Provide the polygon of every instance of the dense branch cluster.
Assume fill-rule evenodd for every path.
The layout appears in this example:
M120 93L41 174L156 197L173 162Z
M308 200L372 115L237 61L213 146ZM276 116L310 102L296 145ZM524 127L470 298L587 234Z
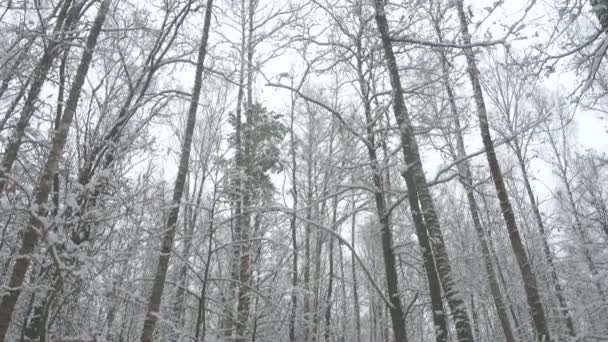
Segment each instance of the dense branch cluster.
M212 341L369 342L608 341L608 159L603 118L608 111L606 53L608 49L608 1L516 2L351 0L16 0L0 2L0 341Z

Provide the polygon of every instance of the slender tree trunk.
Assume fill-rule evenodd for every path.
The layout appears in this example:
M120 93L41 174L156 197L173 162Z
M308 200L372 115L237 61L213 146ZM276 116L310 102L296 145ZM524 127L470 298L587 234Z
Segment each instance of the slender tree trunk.
M72 87L69 94L59 128L55 131L47 159L37 186L35 198L36 214L30 217L27 228L23 234L21 244L8 284L9 291L1 298L0 307L0 342L4 342L16 304L22 289L26 274L30 266L32 255L38 243L39 232L44 232L44 222L37 217L45 217L45 208L52 186L52 182L64 149L69 131L78 103L82 89L99 35L112 0L104 0L96 16L88 36Z
M241 234L243 218L242 215L243 210L242 206L243 162L242 125L242 104L244 95L245 69L245 51L247 47L246 43L245 20L242 18L241 37L241 48L239 78L239 83L237 95L237 102L235 112L235 164L236 174L234 178L234 228L232 234L232 241L236 242L241 240ZM235 325L232 298L236 301L238 293L239 277L240 243L234 243L232 251L231 276L232 281L230 284L230 295L227 312L229 313L225 318L223 324L223 330L226 337L232 336L234 325ZM241 12L244 13L245 9L245 0L241 0Z
M469 161L465 159L458 164L458 168L460 176L460 181L464 188L466 193L470 213L477 236L481 247L482 257L488 279L490 290L506 341L509 342L516 342L509 318L508 308L503 299L492 262L488 245L487 238L482 225L479 213L479 207L475 197ZM456 159L465 158L467 156L457 107L454 93L449 80L446 57L443 51L440 56L443 70L443 79L447 94L450 107L454 120L454 127L456 138ZM474 298L471 298L472 303Z
M367 148L372 174L372 180L375 187L374 197L378 219L381 225L381 237L385 270L389 299L392 305L390 310L393 329L396 341L407 341L407 334L405 324L405 317L402 305L401 300L398 296L398 277L396 267L396 260L392 244L392 229L390 219L390 214L387 210L386 205L386 199L383 191L385 182L382 175L382 170L380 169L376 149L374 126L370 101L370 90L363 73L362 48L361 39L359 38L356 43L358 55L357 62L357 68L359 87L361 91L366 123L366 136L368 143ZM358 307L358 299L356 299L356 318L358 341L360 340L360 331ZM355 281L356 274L353 263L353 281ZM355 223L353 220L352 232L354 240L354 231ZM356 288L356 281L352 285ZM441 303L440 293L439 295L439 303ZM442 313L438 310L438 314Z
M326 298L325 319L325 326L324 337L326 342L330 342L331 318L332 301L334 273L334 238L332 237L329 242L329 261L328 259L329 264L328 285ZM337 208L338 202L337 197L334 197L332 220L331 228L335 231L336 227Z
M296 290L298 283L298 256L297 233L297 216L296 214L298 206L297 177L296 143L294 128L295 100L293 92L291 92L290 121L290 127L291 145L290 150L292 162L292 187L291 191L293 202L293 214L290 222L292 249L292 278L291 307L289 325L289 334L290 342L296 342L296 318L298 299ZM293 77L292 79L292 87L293 85Z
M172 206L168 216L162 241L160 254L158 260L156 273L146 313L141 339L142 342L151 342L153 339L153 335L160 313L160 304L163 291L170 257L172 252L177 222L181 200L184 189L185 181L188 170L194 128L196 121L196 115L199 103L204 67L204 63L207 51L207 44L212 10L213 0L207 0L206 4L204 25L198 53L194 84L192 93L184 139L182 145L178 172L173 193Z
M475 198L469 163L463 160L459 165L461 175L460 180L466 192L470 212L481 248L484 266L485 266L491 293L493 298L495 307L501 324L506 341L511 342L516 342L509 319L508 308L504 301L500 290L495 271L492 264L486 236L479 217L479 208ZM457 116L455 116L455 125L458 153L458 157L465 157L466 153L462 136L460 122ZM452 98L453 95L447 95Z
M253 188L249 185L249 181L253 179L253 171L255 160L255 148L252 136L256 120L253 102L253 86L254 72L253 63L254 45L253 41L254 25L254 9L257 3L257 0L249 0L248 4L247 57L247 99L246 108L248 128L246 134L249 139L244 147L245 151L245 171L247 182L242 184L243 194L242 202L243 204L241 227L240 259L239 264L239 287L237 301L236 342L243 342L247 340L248 321L250 305L249 288L251 284L252 271L251 270L251 244L250 240L252 236L251 227L251 213L253 200Z
M358 290L358 284L356 270L356 260L355 255L351 250L351 268L352 280L353 302L353 309L355 332L355 342L362 342L360 315L360 306ZM356 219L358 213L354 212L355 206L354 200L352 205L353 211L352 221L351 228L351 244L354 251L356 248Z
M510 241L522 275L528 304L534 323L538 340L550 341L550 335L541 298L538 289L536 277L533 271L520 235L519 231L497 158L489 127L485 104L479 78L479 72L476 65L475 58L471 45L471 36L468 30L468 25L462 2L462 0L457 0L457 7L461 28L462 38L465 45L470 45L464 51L468 64L468 70L473 89L480 124L481 134L489 166L499 199L502 212L509 234Z
M376 21L381 38L393 93L393 111L399 128L406 169L403 174L408 190L408 199L419 241L423 245L428 229L428 235L435 259L438 274L455 322L457 335L460 342L468 342L473 340L467 309L463 298L452 277L450 262L437 216L434 205L422 167L417 144L403 96L403 92L399 72L390 37L383 0L375 0L376 14ZM423 247L423 253L431 249ZM437 329L436 334L445 334ZM429 284L430 287L439 285Z
M313 180L312 176L313 172L312 150L314 141L313 136L313 119L309 117L308 129L307 164L307 173L306 180L307 184L306 197L306 218L307 222L305 228L305 245L304 276L304 288L305 292L304 297L304 329L303 333L304 337L304 342L308 342L310 337L311 305L310 301L311 295L310 270L311 266L311 228L312 212L313 184Z
M205 340L207 324L206 321L206 297L210 267L214 237L214 233L215 229L214 224L215 209L217 201L217 187L215 185L213 195L213 203L210 209L209 214L210 221L209 228L209 237L207 257L206 257L204 270L203 283L201 290L195 330L195 340L196 342ZM202 329L200 328L202 323Z
M4 190L7 179L17 158L20 147L31 117L35 112L37 100L55 59L61 52L63 33L73 27L77 20L84 1L78 3L72 4L72 0L65 0L57 19L56 25L53 31L52 36L48 43L40 60L33 71L31 85L25 100L21 114L15 128L15 132L6 147L3 158L0 164L0 196Z
M561 309L567 332L571 336L575 336L575 332L573 323L567 302L557 275L557 271L553 260L553 256L549 245L547 232L545 230L543 221L529 178L526 165L522 154L518 147L518 143L517 138L514 139L515 153L517 157L525 187L541 237L541 239L546 260L549 267L550 276L553 283L555 294L558 300Z

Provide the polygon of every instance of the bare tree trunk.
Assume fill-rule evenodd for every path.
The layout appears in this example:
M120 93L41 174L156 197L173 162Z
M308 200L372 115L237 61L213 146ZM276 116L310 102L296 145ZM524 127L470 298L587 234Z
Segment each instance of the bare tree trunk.
M210 221L209 228L209 234L208 239L209 239L207 256L205 262L203 281L204 281L201 290L195 330L195 341L199 342L199 336L201 341L205 340L207 324L206 321L206 297L210 267L214 237L215 227L214 223L215 209L217 201L217 186L215 184L213 194L213 203L210 209L209 214ZM202 323L202 329L200 328Z
M475 197L469 161L465 159L458 163L458 168L460 176L460 181L464 188L466 193L470 213L477 236L481 247L482 257L488 279L490 290L506 341L509 342L516 342L509 318L508 308L503 299L492 262L488 245L487 238L482 225L479 214L479 207ZM443 79L447 94L450 107L454 120L454 127L456 138L456 159L467 158L460 121L454 93L451 84L450 84L445 53L442 51L440 55L443 72ZM438 27L436 27L438 34L441 34Z
M553 260L553 256L548 241L548 236L545 230L543 220L532 188L529 180L528 171L516 137L515 139L513 144L516 156L521 170L525 188L535 217L541 238L543 249L549 268L551 279L553 283L555 294L558 300L561 309L567 330L567 333L571 336L576 336L573 323L567 302L557 275L557 271Z
M291 191L293 202L293 214L290 222L292 249L292 278L291 307L289 325L289 334L290 342L295 342L296 338L296 318L298 299L296 291L296 288L298 284L298 256L297 233L297 216L296 214L298 206L297 178L296 144L294 128L295 100L294 93L291 91L290 122L290 138L291 142L290 150L292 162L292 187ZM293 75L292 77L292 88L293 86Z
M599 272L595 263L593 260L591 252L587 246L589 239L582 225L580 214L574 196L568 176L568 163L566 155L561 156L558 150L557 143L552 134L547 130L549 141L557 160L557 166L559 174L566 191L566 197L567 204L572 212L574 220L574 230L580 240L582 252L593 279L592 280L603 302L607 302L607 296L599 280L598 281ZM567 151L566 138L564 131L566 128L562 120L562 126L560 127L562 131L562 140L564 154Z
M328 285L326 298L325 319L325 326L324 337L326 342L330 342L331 318L332 301L334 273L334 238L332 237L329 242L329 261L328 259L329 264ZM331 224L332 230L336 230L336 222L338 201L336 196L333 201L333 211Z
M254 29L254 10L257 5L257 0L249 0L248 4L247 71L247 99L246 108L249 140L245 147L245 173L248 181L242 185L243 192L242 197L243 209L241 215L241 234L239 272L239 286L237 302L236 342L243 342L247 340L248 320L250 304L249 289L251 285L251 244L250 240L252 236L251 227L251 213L253 200L253 188L248 184L252 177L254 165L255 148L254 143L251 138L256 121L255 117L256 113L253 107L253 90L252 92L254 73L253 61L254 47L253 37Z
M551 340L543 306L538 289L536 277L533 272L521 238L499 164L496 155L489 127L485 104L479 78L479 74L471 45L471 36L468 30L468 25L462 2L462 0L457 0L457 7L463 42L469 47L463 48L468 64L468 70L474 93L474 97L477 107L482 138L490 170L495 186L513 250L519 266L522 276L528 304L534 323L538 340Z
M207 44L212 10L213 0L207 0L205 12L205 20L198 53L194 84L192 93L184 139L182 145L178 173L175 184L172 201L172 207L167 218L158 261L156 273L147 309L141 339L142 342L152 342L156 323L158 321L161 298L164 288L169 260L172 252L179 210L189 164L190 154L194 128L196 121L196 115L199 103L204 67L204 63L207 51Z
M240 241L241 237L242 223L243 219L242 214L243 210L242 206L243 162L242 129L242 104L244 95L245 69L245 51L247 47L246 42L245 19L241 18L241 48L239 78L239 84L237 94L237 102L235 112L235 164L236 174L234 180L234 223L232 235L233 242ZM240 243L234 243L232 250L231 275L230 294L227 311L229 314L224 318L223 325L223 332L226 337L232 336L235 323L234 318L233 305L232 301L237 299L239 283L239 275ZM245 9L245 0L241 0L241 12L244 13Z
M63 34L66 30L70 30L76 22L80 11L85 1L81 1L80 3L72 4L72 0L65 0L58 17L52 36L47 45L41 58L33 72L32 77L31 85L29 90L13 135L10 141L7 145L0 167L0 195L4 191L5 185L8 177L17 158L20 147L31 117L34 113L39 95L55 59L61 51Z
M307 222L305 228L305 247L304 274L304 288L305 292L304 297L304 329L303 333L304 337L304 342L308 342L310 337L311 305L310 301L311 287L310 279L311 257L311 225L312 215L313 181L312 177L313 169L312 152L313 144L313 131L312 118L309 118L308 143L307 160L307 173L306 180L307 184L306 201L306 218Z
M427 228L430 242L435 259L438 274L455 322L457 335L460 342L466 342L473 341L473 338L465 302L452 277L450 262L437 216L434 205L422 167L417 144L403 96L403 92L399 72L390 37L383 0L375 0L376 14L376 21L383 45L385 58L393 91L393 110L399 128L406 169L403 174L408 190L408 199L419 241L425 240ZM436 334L445 334L437 329ZM428 286L440 286L432 283Z
M360 311L360 306L358 290L358 286L356 270L356 259L354 254L351 250L351 268L352 280L353 302L353 309L356 342L361 342L362 340L361 332ZM351 227L351 244L353 249L356 249L356 219L358 213L354 212L355 207L355 203L353 200L353 213Z
M18 298L21 292L25 277L31 262L32 254L37 246L40 232L44 232L46 228L44 222L38 217L44 217L46 204L52 188L52 182L62 155L74 114L76 110L82 89L99 35L112 0L104 0L96 16L88 36L85 48L73 82L59 128L55 131L47 159L37 186L35 198L36 214L30 217L27 228L23 234L21 244L8 284L9 291L1 298L0 309L0 342L4 342Z
M492 264L486 236L479 217L479 208L475 198L469 162L466 160L458 164L459 171L461 175L460 180L466 192L470 212L481 248L484 266L485 266L490 289L506 341L511 342L516 341L510 324L507 306L504 301L500 290L495 271ZM461 129L460 120L455 112L455 126L458 154L459 159L465 157L466 155ZM454 94L451 94L451 87L448 86L448 95L452 103ZM456 110L455 103L452 110Z

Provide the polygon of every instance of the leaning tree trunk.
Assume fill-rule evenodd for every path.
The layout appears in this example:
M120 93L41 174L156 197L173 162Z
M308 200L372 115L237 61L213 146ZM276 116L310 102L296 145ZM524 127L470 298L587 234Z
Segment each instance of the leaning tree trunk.
M549 245L547 233L545 230L544 224L530 181L522 152L518 146L517 138L514 138L515 153L521 170L525 188L536 220L540 235L546 260L549 267L550 276L554 286L555 294L558 300L561 309L567 330L567 333L571 336L575 336L575 331L569 308L557 275L557 271L553 260L553 256Z
M533 271L520 235L519 231L496 154L493 141L490 132L485 104L479 78L479 72L477 68L475 58L471 44L471 36L468 30L468 25L462 2L462 0L457 0L457 7L463 42L468 46L463 49L468 63L468 70L474 93L474 98L476 103L481 133L491 174L494 182L513 251L517 260L522 276L528 304L533 320L538 340L551 340L543 306L538 289L536 277Z
M403 96L403 92L399 72L390 37L383 0L375 0L377 26L381 36L387 66L393 91L393 111L400 130L400 135L406 168L403 174L408 190L408 199L412 215L419 239L424 239L423 230L427 230L437 266L437 272L455 323L458 340L462 342L473 341L472 333L467 310L464 300L453 279L449 258L432 198L421 163L418 147Z
M495 270L492 264L491 257L486 235L481 222L479 207L474 192L470 164L467 159L463 159L458 165L458 170L460 175L459 179L465 190L470 213L477 236L480 244L484 266L487 274L490 290L506 341L511 342L516 341L513 332L509 318L508 308L501 293ZM456 139L456 148L455 159L466 158L466 151L454 92L450 83L445 52L442 50L439 54L441 61L443 75L443 81L454 122L454 128ZM441 40L441 32L439 26L436 24L436 30Z
M481 248L483 261L486 271L490 288L494 303L506 341L511 342L516 341L513 332L509 318L508 308L501 293L495 270L492 264L491 257L486 236L480 219L478 202L475 198L470 166L468 160L464 160L458 164L460 176L460 181L465 189L470 213L477 235ZM466 158L466 153L461 128L453 92L447 80L447 74L445 78L447 92L454 118L456 136L457 152L458 158Z
M160 253L155 277L148 305L141 337L141 342L152 342L154 330L159 317L160 304L167 272L169 260L173 247L179 210L189 164L190 154L197 111L199 103L204 67L204 63L207 51L207 44L209 33L213 0L207 0L205 14L205 20L198 53L194 84L189 109L184 139L182 145L177 178L175 184L172 201L172 207L169 213L165 227L165 233L162 240Z
M384 186L383 172L380 168L375 147L376 143L370 98L370 90L364 77L362 61L359 57L357 67L366 123L366 136L368 143L367 147L375 190L374 196L378 218L381 225L382 246L386 278L391 281L387 282L389 298L394 308L390 311L395 335L406 336L404 318L404 312L401 301L398 296L398 278L396 268L396 260L392 245L392 231L390 221L390 213L387 212L386 201L383 190ZM436 339L437 342L447 341L447 329L440 288L434 261L427 234L424 228L419 235L427 238L418 238L422 250L426 274L429 282ZM358 51L362 51L358 42Z
M16 124L14 133L6 147L3 158L0 165L0 194L2 194L6 184L7 178L10 174L19 152L25 132L30 120L36 109L36 103L38 100L40 93L55 59L61 52L63 34L67 30L72 29L77 20L85 0L79 3L73 4L71 0L66 0L61 9L52 36L47 45L40 60L33 71L31 85L26 97L21 114Z
M46 213L45 209L52 186L54 177L66 143L69 131L78 103L96 44L112 0L104 0L96 16L89 33L80 63L78 67L72 87L70 91L59 127L54 133L48 157L36 189L35 200L36 214L31 216L26 229L22 236L21 246L15 261L8 285L9 291L1 297L0 308L0 342L4 342L8 328L28 270L31 262L32 254L38 243L39 233L46 229L45 224L39 217L44 217Z

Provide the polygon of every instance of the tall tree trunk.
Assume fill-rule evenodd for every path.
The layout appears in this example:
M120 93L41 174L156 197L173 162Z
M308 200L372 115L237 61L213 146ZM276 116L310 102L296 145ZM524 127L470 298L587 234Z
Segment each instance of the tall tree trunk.
M313 179L312 175L313 171L312 151L313 147L313 121L312 117L309 117L308 122L308 141L306 161L307 165L306 176L307 187L306 192L306 210L305 243L304 275L304 318L303 341L308 342L310 337L311 307L311 286L310 279L311 257L311 225L310 223L312 219Z
M390 37L383 0L375 0L376 14L376 21L381 38L393 93L393 110L399 129L406 170L402 173L408 189L408 199L412 216L421 245L430 242L435 259L438 275L454 319L459 342L468 342L473 340L467 309L464 300L453 279L450 263L434 205L422 166L417 144L404 99L399 72ZM444 332L436 330L436 334L444 334ZM423 248L423 253L431 248ZM430 287L440 285L430 283ZM426 233L428 229L428 238Z
M200 96L204 67L204 63L207 51L207 44L212 10L213 0L207 0L206 4L204 25L198 53L194 84L188 114L187 122L184 139L182 144L178 172L173 193L172 204L165 226L165 232L162 239L160 255L159 255L156 273L146 312L143 329L141 337L142 342L152 342L156 323L158 321L161 298L164 288L169 261L172 251L181 201L189 165L190 153Z
M370 88L364 76L362 54L363 50L360 36L356 41L357 55L357 70L359 87L361 92L366 125L367 150L372 174L372 180L375 188L374 197L378 219L381 225L381 236L385 273L387 281L388 297L392 306L390 309L395 341L407 341L407 335L405 323L405 314L403 309L401 300L398 295L399 291L397 270L396 269L396 259L392 244L392 229L390 215L386 207L386 199L383 191L385 182L383 178L383 172L380 168L376 149L374 125L370 101ZM358 297L355 310L356 311L357 337L360 342L360 331L358 307ZM355 290L356 284L355 280L356 274L355 269L353 263L353 285ZM437 311L437 315L433 315L434 319L441 316L442 311ZM440 292L433 292L439 295L435 299L439 298L439 302L441 305L441 297ZM354 240L354 233L355 223L353 220L352 233ZM435 324L442 324L440 319L435 321ZM444 319L442 328L446 328ZM361 14L361 9L359 8L357 13ZM433 263L433 272L435 272ZM446 341L443 339L437 341Z
M355 332L355 342L362 342L362 335L360 317L360 304L358 290L358 285L356 269L356 262L355 253L351 251L351 268L352 280L353 302L353 309ZM352 206L353 211L351 227L351 243L353 250L356 250L356 223L357 213L354 211L355 207L355 201Z
M330 342L331 318L332 301L334 273L334 238L332 237L329 242L329 258L328 260L329 264L328 285L326 298L325 319L325 324L324 337L326 342ZM331 227L335 232L336 226L336 222L338 201L336 196L333 201L333 210Z
M458 170L460 175L459 179L465 190L472 220L481 247L482 257L488 279L490 290L506 341L509 342L516 342L509 318L508 308L503 299L495 271L493 266L486 236L481 221L479 207L474 192L471 169L469 161L465 159L458 163ZM445 53L442 51L440 55L443 73L443 80L454 122L454 128L456 139L456 159L466 158L467 156L457 107L455 97L449 78ZM441 34L437 26L438 34Z
M462 0L457 0L457 9L460 22L463 43L468 46L463 49L468 65L468 70L474 93L474 97L478 112L481 134L490 170L496 189L502 212L509 234L510 241L522 275L528 304L535 326L537 337L540 341L551 340L543 306L538 289L536 277L533 271L520 235L519 231L496 154L489 127L486 108L480 83L479 75L471 43L471 36L468 30L468 23L464 10Z
M0 342L4 342L16 304L22 289L26 274L30 266L32 255L38 243L39 233L46 229L44 221L38 218L46 215L45 209L52 186L53 178L55 174L64 149L71 124L74 116L96 44L112 0L104 0L96 16L87 38L86 45L71 88L59 128L54 132L50 150L36 189L35 202L36 214L31 216L26 229L22 236L21 246L15 261L8 285L9 291L2 296L0 304Z
M292 253L292 276L291 307L289 323L289 334L290 342L296 342L296 318L298 299L296 289L298 282L298 256L297 233L297 216L296 214L298 206L297 177L296 143L294 130L295 96L293 92L291 92L290 119L290 136L291 144L290 149L292 165L292 187L291 191L293 203L293 214L290 221L291 239L293 252ZM293 86L293 75L292 77L292 88Z
M224 319L223 324L223 332L226 337L232 336L235 323L232 300L237 301L239 282L239 277L240 243L235 243L241 240L241 232L243 219L242 214L243 210L242 205L243 163L242 124L242 106L244 94L245 70L246 70L245 59L245 53L247 48L245 24L245 19L241 18L241 46L239 77L239 84L237 94L237 100L235 112L235 164L236 174L233 181L234 195L233 205L234 207L234 224L232 234L232 239L234 243L232 250L231 272L230 295L228 302L227 314ZM245 0L241 0L241 12L244 16L245 6Z
M460 176L460 181L465 189L470 213L477 235L481 248L483 261L486 271L490 288L494 303L503 331L506 341L511 342L516 341L513 332L509 319L508 309L501 294L495 271L492 263L486 235L482 226L479 214L479 207L475 198L469 162L466 160L458 164ZM458 116L452 91L450 86L446 84L448 91L448 96L450 100L454 117L458 154L458 158L462 158L466 157L466 153L462 135L462 130Z
M587 245L589 242L589 238L582 225L581 218L568 177L568 162L565 156L560 157L560 154L557 148L557 143L553 137L549 132L549 139L558 163L558 172L566 191L566 197L567 204L572 212L574 223L573 227L580 240L582 252L590 272L592 276L592 280L603 302L607 302L607 296L598 278L599 276L599 272ZM566 152L566 137L564 133L562 135L564 150ZM561 126L562 131L566 128Z
M209 214L210 221L209 225L208 248L204 269L203 284L199 299L199 304L196 322L195 333L195 341L199 342L199 336L201 341L205 340L207 324L206 321L206 295L208 283L212 253L212 249L215 229L214 224L215 209L217 202L217 186L215 184L213 194L213 203L210 209ZM202 323L202 329L200 328Z
M554 288L555 294L557 298L561 309L567 332L571 336L575 336L575 332L573 323L567 302L557 275L557 271L553 259L553 255L550 248L548 240L548 235L545 229L543 220L529 179L528 172L522 152L519 148L518 140L515 136L513 143L514 149L523 178L524 184L541 237L541 241L543 246L543 250L548 265L551 278Z
M7 179L17 158L25 132L30 120L36 109L36 103L46 79L56 57L60 54L62 45L62 40L64 32L73 28L77 21L81 10L85 1L73 4L71 0L65 0L57 19L56 25L53 31L52 36L47 45L40 60L33 71L31 85L25 100L21 114L15 128L14 133L6 147L3 158L0 164L0 196L5 188Z
M243 342L247 340L248 320L250 304L249 289L251 285L251 242L249 241L252 237L251 218L252 203L254 203L253 192L250 182L253 178L253 173L255 153L255 149L252 136L256 120L253 102L253 88L254 71L253 64L254 44L253 40L255 7L257 4L257 0L248 0L247 59L247 99L246 108L248 129L246 133L249 139L244 147L245 151L245 176L247 180L242 186L243 192L242 196L241 231L241 237L239 261L239 287L237 301L236 342Z

